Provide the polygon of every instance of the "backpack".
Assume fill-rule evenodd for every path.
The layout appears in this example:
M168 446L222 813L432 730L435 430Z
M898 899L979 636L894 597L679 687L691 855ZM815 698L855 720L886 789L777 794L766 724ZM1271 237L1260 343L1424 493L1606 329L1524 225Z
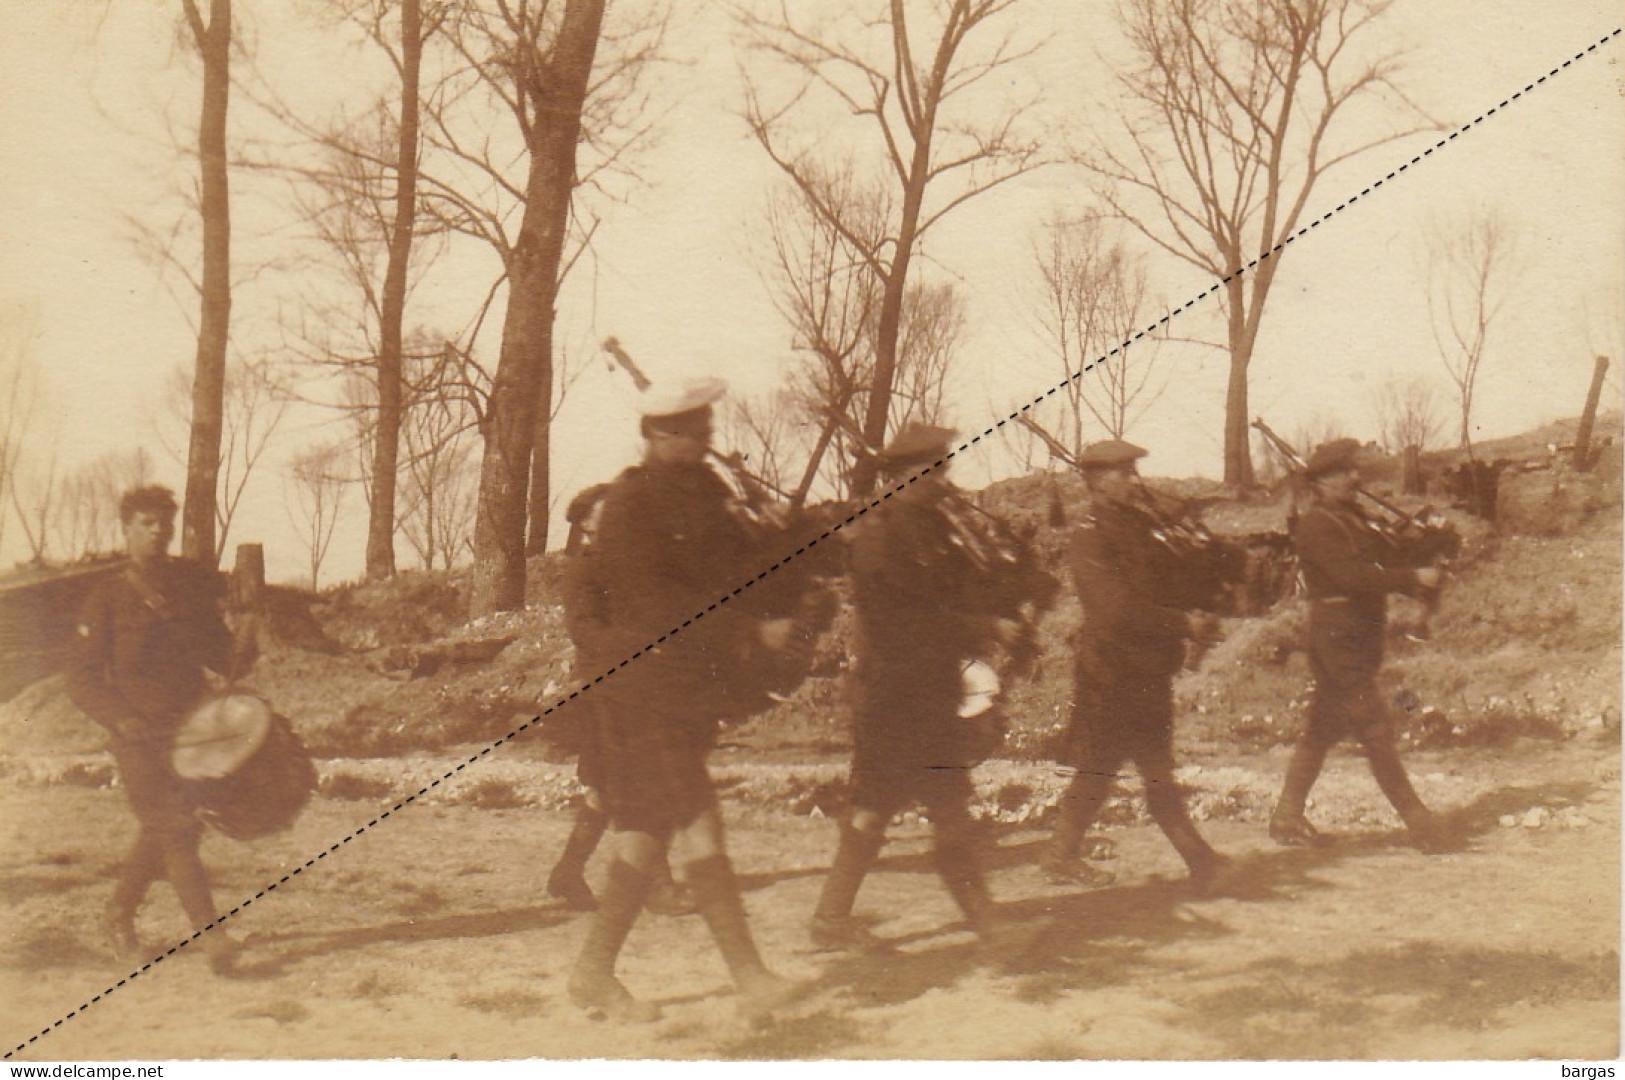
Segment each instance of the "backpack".
M606 482L585 489L578 493L568 506L566 513L569 531L565 547L565 566L561 586L561 598L564 606L566 631L579 652L592 649L597 635L608 623L607 601L608 591L602 577L602 559L596 541L606 497L613 484Z

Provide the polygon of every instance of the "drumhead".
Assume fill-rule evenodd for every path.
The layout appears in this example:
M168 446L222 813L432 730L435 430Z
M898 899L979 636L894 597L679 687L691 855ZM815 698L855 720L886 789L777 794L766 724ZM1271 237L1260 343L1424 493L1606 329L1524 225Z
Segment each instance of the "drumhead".
M1001 688L999 677L992 666L981 660L971 660L962 668L962 697L958 712L959 718L970 719L981 715L995 706Z
M271 725L272 711L264 700L254 695L237 693L209 699L190 714L177 731L172 757L172 765L177 775L187 780L212 780L229 776L260 748Z

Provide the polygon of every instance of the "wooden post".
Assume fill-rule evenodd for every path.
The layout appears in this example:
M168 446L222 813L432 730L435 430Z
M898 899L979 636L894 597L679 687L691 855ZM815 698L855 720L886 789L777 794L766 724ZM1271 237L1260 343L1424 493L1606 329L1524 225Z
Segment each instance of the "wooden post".
M265 566L263 544L238 544L229 588L228 605L229 618L233 628L233 643L228 682L234 682L245 675L260 652L259 635L265 608Z
M245 543L237 546L231 585L231 606L237 610L258 610L262 607L265 584L265 563L263 545L256 543Z
M1406 446L1402 453L1402 492L1407 495L1425 495L1425 484L1422 476L1421 461L1421 446Z
M1595 359L1594 372L1573 448L1573 464L1575 469L1582 472L1589 471L1592 465L1590 444L1602 387L1609 364L1608 357L1599 355Z

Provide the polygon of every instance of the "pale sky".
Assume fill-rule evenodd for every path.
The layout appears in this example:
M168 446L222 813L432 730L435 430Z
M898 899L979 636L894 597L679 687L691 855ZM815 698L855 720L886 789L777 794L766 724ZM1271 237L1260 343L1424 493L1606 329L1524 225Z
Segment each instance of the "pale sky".
M1253 408L1284 433L1319 416L1373 438L1372 393L1384 379L1415 374L1445 384L1427 321L1422 234L1437 215L1480 207L1502 214L1520 238L1519 285L1491 341L1474 410L1478 437L1497 437L1580 411L1595 350L1618 352L1625 243L1625 43L1615 39L1293 245L1285 257L1253 367ZM178 1L102 5L8 0L0 9L0 331L8 345L37 317L31 356L41 379L32 448L56 443L64 468L106 452L156 444L153 428L168 371L191 358L196 301L179 278L162 281L129 240L130 217L161 225L176 215L173 192L194 184L193 163L163 150L166 121L183 141L193 138L197 77L174 46ZM790 358L787 334L755 264L771 170L740 122L739 50L722 6L679 0L669 44L680 63L662 69L654 88L664 115L658 141L638 159L643 184L622 186L623 201L604 205L595 254L570 282L560 307L560 339L577 352L614 333L652 374L716 372L747 392L770 388ZM1089 181L1078 169L1057 164L968 204L929 239L927 274L959 282L971 305L951 403L955 423L978 429L1044 390L1056 379L1035 329L1034 229L1049 211L1082 206ZM1622 4L1570 0L1538 5L1509 0L1465 4L1400 0L1382 30L1409 47L1404 86L1447 127L1467 122L1621 25ZM1018 5L1019 34L1046 44L1003 90L1040 98L1033 117L1076 145L1111 127L1109 3L1047 4ZM1130 436L1150 448L1149 474L1218 474L1224 355L1169 345L1158 362L1171 387ZM632 393L624 377L595 362L574 389L554 434L560 495L610 476L637 455ZM304 107L340 99L361 70L354 55L299 27L293 6L239 2L239 22L253 26L268 77ZM273 579L302 572L305 553L282 504L281 464L299 447L338 434L333 417L306 409L290 425L248 496L230 542L264 541ZM276 348L275 320L300 304L296 269L246 280L234 298L234 343L247 354ZM284 254L294 225L263 181L235 177L237 258ZM1432 142L1436 134L1382 147L1327 176L1311 201L1310 218L1334 207ZM456 326L491 280L485 256L459 255L436 281L430 304ZM1175 307L1210 284L1188 265L1152 255L1152 292ZM364 521L358 492L324 578L338 581L359 573ZM957 479L972 486L1009 471L1012 461L995 447L957 465ZM1211 299L1175 323L1184 336L1215 336L1218 305ZM234 139L252 136L253 112L240 94L233 102ZM0 566L21 557L15 526L8 528ZM180 467L161 459L162 478L180 487Z

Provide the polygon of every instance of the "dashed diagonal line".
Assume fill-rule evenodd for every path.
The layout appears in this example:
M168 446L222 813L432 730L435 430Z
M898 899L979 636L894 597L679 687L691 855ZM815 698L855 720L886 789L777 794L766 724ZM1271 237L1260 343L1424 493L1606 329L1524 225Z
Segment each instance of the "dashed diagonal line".
M1164 326L1240 276L1251 271L1356 202L1387 184L1625 32L1625 28L1617 28L1444 137L1288 236L1251 261L1222 278L1070 376L951 450L947 454L869 502L681 623L435 779L329 846L214 920L2 1055L8 1060L199 939L202 935L322 862L371 829L410 806L584 694L789 563L835 535L912 484L1033 410L1094 368Z

